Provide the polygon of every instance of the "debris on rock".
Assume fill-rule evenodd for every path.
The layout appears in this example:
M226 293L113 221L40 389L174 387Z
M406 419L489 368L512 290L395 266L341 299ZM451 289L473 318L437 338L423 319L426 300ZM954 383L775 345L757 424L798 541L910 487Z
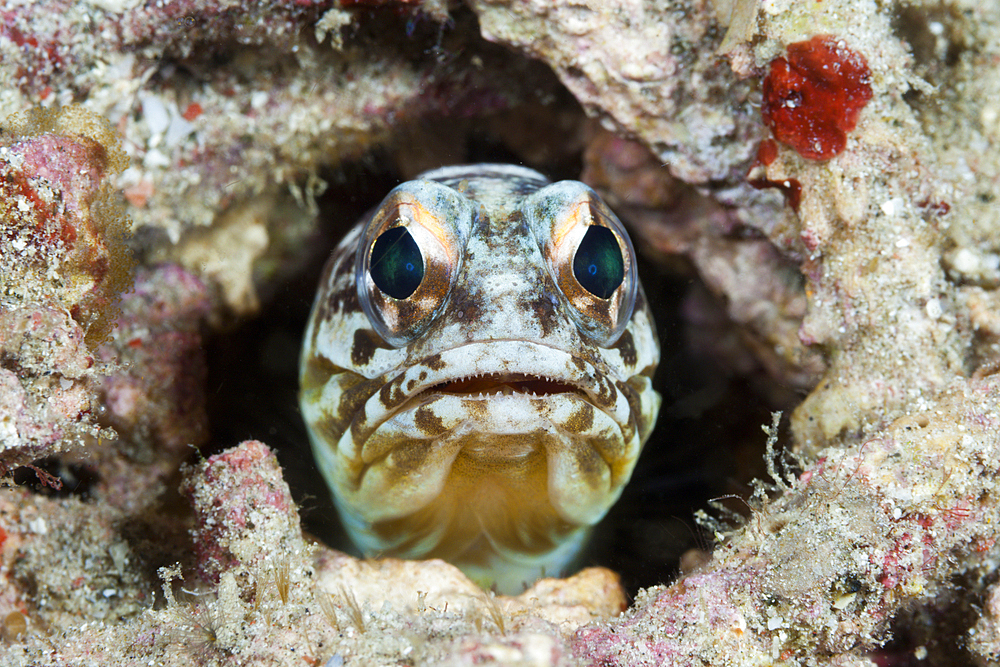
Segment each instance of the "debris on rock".
M195 512L193 559L186 570L180 565L159 568L166 605L142 606L123 614L121 604L110 605L122 615L119 622L73 627L63 622L59 652L48 651L40 620L33 620L7 653L13 665L110 665L138 660L182 667L196 657L200 664L222 664L233 655L276 664L377 664L404 663L472 665L487 659L530 665L579 665L566 640L583 624L615 618L626 606L616 574L594 567L566 580L544 579L514 598L482 591L456 568L441 561L418 562L397 560L361 561L305 540L299 528L297 511L274 455L265 444L250 440L187 469L185 489ZM90 577L47 583L45 596L77 586L81 603L94 594L113 601L130 594L119 580L100 582ZM119 559L128 566L135 560L126 547ZM16 568L22 573L40 565L32 560ZM55 529L31 519L44 534ZM109 557L114 559L115 537L110 536ZM151 604L154 591L139 599Z
M822 457L796 477L773 480L783 493L773 501L760 494L745 527L720 539L711 562L667 588L648 589L621 621L605 626L588 626L578 630L573 642L578 653L604 665L735 664L851 659L852 652L879 647L890 620L902 607L934 597L962 567L964 553L995 553L995 530L1000 511L993 499L1000 481L1000 379L993 375L976 381L957 381L937 400L934 410L899 419L857 447L824 450ZM989 620L980 623L985 638Z

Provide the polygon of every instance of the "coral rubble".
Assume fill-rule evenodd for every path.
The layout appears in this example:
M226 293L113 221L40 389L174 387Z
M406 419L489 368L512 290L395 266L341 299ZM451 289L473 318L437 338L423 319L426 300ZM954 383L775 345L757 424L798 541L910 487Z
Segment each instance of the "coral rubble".
M1000 383L995 375L972 382L957 382L939 397L934 410L900 418L858 446L830 451L796 478L776 480L784 491L778 500L757 505L745 528L717 548L712 563L666 589L648 591L624 620L606 628L586 627L574 637L578 652L602 660L601 664L758 664L769 660L794 662L821 655L831 661L845 660L852 651L876 648L889 620L903 607L938 594L955 575L977 565L996 545L994 524L1000 519L1000 509L995 502L1000 464Z

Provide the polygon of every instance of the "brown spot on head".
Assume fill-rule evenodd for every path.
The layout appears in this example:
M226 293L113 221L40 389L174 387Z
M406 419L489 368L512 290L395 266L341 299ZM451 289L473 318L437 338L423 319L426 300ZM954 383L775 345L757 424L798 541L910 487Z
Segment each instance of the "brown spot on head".
M458 319L465 322L474 322L478 321L483 310L482 302L478 295L474 295L467 289L460 285L456 285L452 293L449 309L454 315Z
M580 474L589 485L594 486L599 482L601 474L606 468L606 464L597 451L593 447L589 446L577 446L572 450L576 460Z
M637 289L636 294L636 299L634 305L633 312L638 312L646 309L646 300L644 292L640 284L640 289Z
M351 350L351 360L354 365L358 367L367 365L371 360L377 348L388 348L388 346L374 330L368 329L357 329L354 334Z
M635 393L634 389L628 383L628 381L615 380L612 385L628 399Z
M616 396L614 384L607 377L602 377L593 384L593 388L596 396L594 401L598 406L605 407L614 405Z
M648 386L644 384L640 377L636 376L623 383L620 387L630 406L630 411L633 416L636 428L643 438L647 437L654 424L657 413L650 415L643 410L642 399L643 394L648 390ZM648 419L651 415L653 422Z
M528 233L527 223L522 210L518 209L510 212L506 218L506 224L511 228L517 228L524 233Z
M414 413L414 421L417 427L425 434L429 436L436 436L442 434L447 430L442 420L434 413L433 409L426 405L422 405Z
M527 307L534 315L541 327L543 336L550 336L559 316L558 311L558 297L550 290L546 288L542 290L541 294L531 300Z
M430 451L430 445L426 442L418 440L414 441L405 441L397 445L388 456L389 467L386 472L394 472L400 477L406 476L420 467L426 459Z
M485 208L480 204L473 228L473 233L481 237L484 237L489 234L490 228L490 217Z
M431 356L424 360L423 365L424 365L432 370L437 371L443 369L446 365L442 358L440 354L436 354Z
M334 305L340 312L346 315L361 313L362 309L361 303L356 289L352 286L351 288L346 290L339 295L339 298L335 298Z
M315 429L324 435L326 441L335 444L351 425L369 397L375 392L379 384L379 380L368 380L351 372L344 377L350 378L350 382L344 381L338 403L335 410L324 411L324 417Z
M317 310L315 317L318 321L328 320L334 317L362 312L362 306L352 279L346 288L335 288L334 285L342 284L338 278L349 266L353 272L353 262L348 261L343 255L346 251L341 250L334 253L325 266L319 285L319 290L327 297L318 300L316 306ZM353 248L349 254L353 255Z
M367 429L365 423L360 419L355 419L349 423L349 429L351 440L354 443L358 446L361 446L365 441Z
M618 340L612 345L612 349L616 349L621 355L623 362L628 366L634 366L637 360L637 356L633 337L630 331L626 328L622 333Z

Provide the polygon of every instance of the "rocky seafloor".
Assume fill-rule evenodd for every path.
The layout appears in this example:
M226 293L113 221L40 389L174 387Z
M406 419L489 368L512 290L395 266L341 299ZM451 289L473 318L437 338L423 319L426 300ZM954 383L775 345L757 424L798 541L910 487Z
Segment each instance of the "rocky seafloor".
M1000 5L966 0L484 0L252 1L10 0L0 4L0 468L0 662L6 665L705 665L990 665L1000 663L999 545L1000 403ZM656 380L666 405L630 488L597 533L589 568L565 579L544 579L514 598L485 593L445 562L363 561L342 553L325 494L308 459L294 399L297 344L319 267L338 237L394 184L434 166L480 160L519 162L559 178L580 178L601 192L630 228L666 352Z

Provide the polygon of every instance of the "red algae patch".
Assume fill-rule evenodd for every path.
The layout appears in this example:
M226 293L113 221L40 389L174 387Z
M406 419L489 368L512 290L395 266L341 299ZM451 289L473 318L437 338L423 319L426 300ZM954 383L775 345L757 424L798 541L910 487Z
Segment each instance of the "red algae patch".
M757 157L751 168L747 178L747 183L756 189L775 188L781 191L788 203L794 211L798 212L801 201L801 195L802 187L800 182L794 178L770 179L766 177L766 172L763 168L771 165L777 159L778 149L776 142L771 139L766 139L759 145Z
M803 157L815 160L827 160L842 152L846 144L846 135L855 128L860 112L872 97L870 69L865 58L845 45L844 41L828 35L820 35L806 41L789 44L787 57L779 57L771 62L770 71L763 81L762 117L777 140L792 147Z

